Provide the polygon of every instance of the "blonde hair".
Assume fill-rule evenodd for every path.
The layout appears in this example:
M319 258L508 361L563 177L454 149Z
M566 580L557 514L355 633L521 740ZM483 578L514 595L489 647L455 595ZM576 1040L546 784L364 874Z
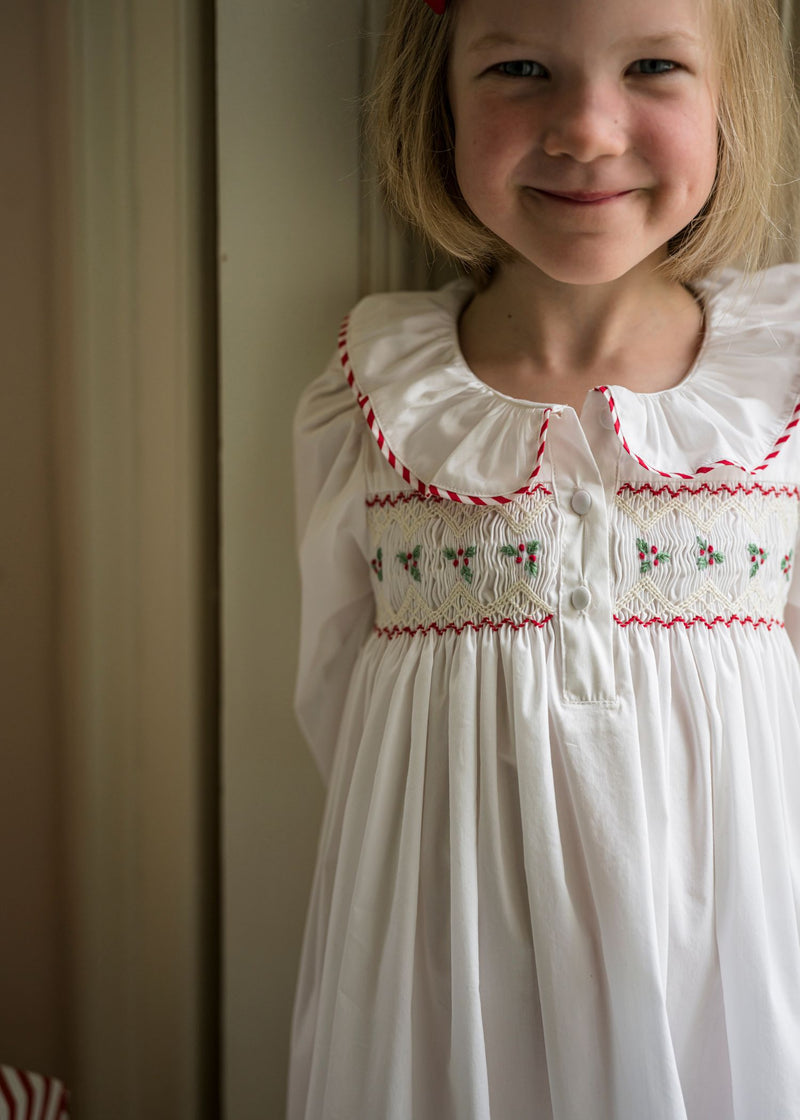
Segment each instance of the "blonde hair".
M748 271L761 267L787 246L796 215L796 172L800 140L800 126L791 70L773 0L706 0L712 5L719 71L717 176L711 193L699 214L670 241L666 272L677 281L687 283L736 260ZM436 16L422 0L394 0L378 59L375 85L367 103L366 130L384 194L390 206L434 247L445 251L479 279L486 280L500 262L513 256L513 250L472 215L459 190L454 167L454 128L447 97L448 62L458 0L451 0L444 15Z

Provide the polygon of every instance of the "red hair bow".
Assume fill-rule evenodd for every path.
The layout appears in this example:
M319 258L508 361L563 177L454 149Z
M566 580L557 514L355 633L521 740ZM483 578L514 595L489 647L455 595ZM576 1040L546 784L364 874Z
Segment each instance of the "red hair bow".
M444 14L447 2L447 0L425 0L425 2L436 14L440 15Z

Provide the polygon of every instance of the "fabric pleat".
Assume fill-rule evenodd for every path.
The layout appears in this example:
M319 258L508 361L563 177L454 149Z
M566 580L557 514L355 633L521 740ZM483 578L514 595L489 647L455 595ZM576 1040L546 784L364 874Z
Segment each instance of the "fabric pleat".
M795 751L785 756L786 731L800 726L800 683L780 632L679 630L619 631L615 659L627 668L620 681L620 707L563 724L550 696L558 687L552 641L539 631L370 641L359 661L348 701L323 831L295 1023L296 1035L312 1051L308 1071L296 1071L294 1116L476 1119L499 1116L695 1119L787 1117L799 1098L800 962L796 860L800 772Z

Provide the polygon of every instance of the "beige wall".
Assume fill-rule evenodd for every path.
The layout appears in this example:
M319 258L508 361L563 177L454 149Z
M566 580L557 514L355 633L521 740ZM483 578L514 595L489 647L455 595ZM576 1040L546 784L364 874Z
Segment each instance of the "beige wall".
M213 57L209 0L0 0L0 742L0 1061L60 1076L75 1093L74 1114L82 1120L216 1120L216 907L215 436L213 425L216 304L213 235Z
M359 4L353 0L305 4L230 0L218 5L219 168L220 182L223 609L223 733L224 1057L227 1117L231 1120L262 1120L283 1115L291 1004L322 801L322 787L294 722L291 703L296 650L297 614L290 433L293 410L301 389L325 364L334 347L338 321L357 294L359 189L355 99L359 89Z
M68 1076L65 1024L63 866L60 856L55 660L52 414L49 361L51 340L48 142L44 74L45 45L44 0L2 0L0 7L0 241L3 256L0 268L0 763L0 1061Z

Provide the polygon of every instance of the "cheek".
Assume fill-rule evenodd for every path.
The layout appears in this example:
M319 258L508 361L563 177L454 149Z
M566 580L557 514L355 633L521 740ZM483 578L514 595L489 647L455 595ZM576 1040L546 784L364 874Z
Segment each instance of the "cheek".
M682 109L661 120L654 129L652 142L656 156L664 173L683 182L687 191L693 195L698 192L703 194L702 202L710 191L716 174L717 154L717 132L716 115L712 106L700 105Z
M509 172L516 167L530 150L531 132L529 116L521 111L516 111L506 103L502 104L488 102L473 107L454 116L456 137L455 152L456 173L463 192L467 191L469 185L482 191L491 190L492 184L506 182Z

